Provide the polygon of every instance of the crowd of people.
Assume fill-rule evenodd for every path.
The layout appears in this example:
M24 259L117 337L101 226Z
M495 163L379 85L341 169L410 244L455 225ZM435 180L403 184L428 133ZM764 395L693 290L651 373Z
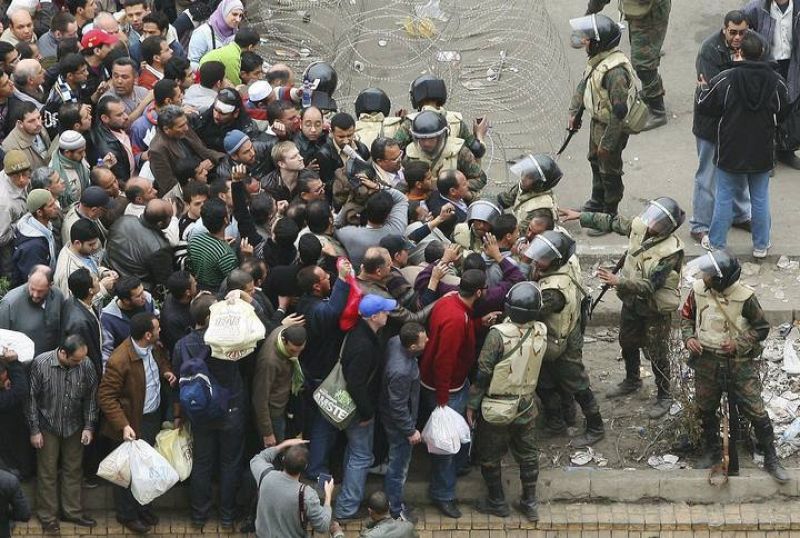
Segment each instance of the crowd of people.
M570 445L585 448L605 438L605 425L581 355L591 296L583 282L574 238L561 224L575 219L596 235L615 232L631 238L621 270L599 269L598 278L622 299L620 342L626 377L607 397L623 397L641 389L640 350L651 361L657 392L648 416L662 418L672 405L667 341L678 308L685 249L676 234L686 215L672 197L655 198L632 220L616 214L624 192L621 155L629 136L667 123L658 61L671 2L621 2L630 23L633 63L620 50L621 26L600 12L608 0L591 0L587 16L572 20L571 45L588 53L587 69L570 107L569 129L577 130L584 112L591 115L592 194L581 211L558 208L554 191L563 176L554 157L534 152L512 164L513 185L502 193L488 192L483 158L490 120L473 121L447 108L447 87L433 75L421 75L410 84L410 109L394 114L387 94L375 87L360 92L350 115L334 100L338 78L330 63L312 62L298 80L289 65L267 65L257 51L260 33L245 24L242 1L59 0L53 3L12 1L0 42L0 273L10 286L0 302L0 328L21 333L33 340L33 359L22 364L16 351L4 347L0 364L0 525L31 516L18 482L36 476L36 514L46 535L60 534L60 520L91 528L97 523L81 507L81 487L96 487L98 465L118 444L140 439L152 445L161 428L191 428L190 516L192 527L201 530L216 511L221 531L233 531L236 523L260 536L305 536L307 528L342 537L341 523L369 517L363 536L413 536L417 515L403 495L412 457L428 460L428 498L445 517L460 518L456 482L477 463L488 491L475 509L499 516L509 516L500 463L509 450L519 466L522 495L514 506L526 519L537 521L538 449L533 435L564 435L580 407L586 424ZM699 51L695 122L699 156L691 234L711 252L693 264L701 273L679 313L682 336L692 357L704 434L702 468L721 460L717 406L727 378L740 384L739 406L753 424L767 471L781 482L789 480L777 457L753 359L769 329L753 291L738 282L739 262L723 249L730 225L752 228L756 258L769 249L768 180L776 158L792 164L796 158L776 127L797 101L799 35L792 33L799 11L790 0L756 0L743 11L732 11ZM266 337L237 360L219 357L205 336L221 302L250 305ZM473 434L455 453L415 451L429 417L447 407L464 417ZM114 485L115 518L133 533L146 534L160 521L150 506L139 504L130 489ZM350 407L342 410L322 396L337 382ZM369 473L384 474L383 489L366 496ZM536 407L543 412L543 428L535 427Z

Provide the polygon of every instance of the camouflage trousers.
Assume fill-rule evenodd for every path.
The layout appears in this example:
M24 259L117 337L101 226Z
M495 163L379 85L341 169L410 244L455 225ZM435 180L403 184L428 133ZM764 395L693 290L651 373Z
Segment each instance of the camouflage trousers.
M642 98L647 101L664 95L663 83L658 71L660 64L662 47L666 36L671 8L671 0L655 0L649 13L643 17L627 19L631 49L631 61L642 83Z
M576 396L583 412L587 415L599 412L599 408L594 397L583 397L590 387L590 381L582 359L583 335L578 326L567 338L567 346L564 352L556 358L550 359L545 359L542 365L537 386L537 392L542 400L543 407L547 408L549 403L544 400L550 394L556 391L569 393Z
M484 420L480 415L478 419L473 444L478 463L485 467L499 467L502 459L510 449L514 459L521 468L538 468L538 449L535 443L535 429L536 407L535 402L529 410L508 425L502 426L490 424Z
M592 118L592 123L589 130L589 153L588 158L593 170L596 166L602 176L620 176L623 174L622 167L623 163L622 158L622 152L628 144L628 135L624 134L620 135L618 144L608 152L608 156L601 159L597 153L597 149L600 145L606 132L607 125ZM619 189L619 199L622 200L622 184L617 187L613 185L603 186L604 189Z
M730 359L720 357L705 351L700 357L693 357L689 364L694 368L695 376L695 396L697 405L701 412L708 413L716 412L719 406L722 393L728 390L728 384L729 380L738 407L743 414L752 421L765 418L767 414L761 394L762 388L759 372L759 363L750 358Z
M639 350L644 351L645 355L650 361L656 384L660 392L668 392L670 376L669 351L669 342L671 326L671 313L657 314L646 317L639 314L632 309L623 305L620 316L620 327L619 340L628 378L638 379L640 363Z

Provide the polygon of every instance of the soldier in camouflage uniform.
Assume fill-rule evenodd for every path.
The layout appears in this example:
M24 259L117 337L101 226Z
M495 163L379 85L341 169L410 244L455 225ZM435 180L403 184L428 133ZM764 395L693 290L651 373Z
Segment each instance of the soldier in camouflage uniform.
M543 305L540 319L546 324L548 342L537 390L548 418L560 416L558 389L573 396L579 404L586 418L586 432L571 441L571 445L578 448L590 446L604 438L604 424L582 360L583 334L582 306L584 298L590 297L581 284L580 264L575 252L575 242L567 233L556 231L547 231L536 236L527 249L525 256L531 259L532 279L538 283L542 294Z
M669 351L668 344L671 325L671 315L680 305L680 277L684 254L682 241L674 234L685 218L685 213L672 198L662 197L651 201L641 215L631 220L608 214L559 210L563 221L580 219L581 227L613 232L629 237L629 244L620 273L616 274L602 268L598 270L598 277L607 285L615 288L622 303L619 339L627 377L606 395L610 398L620 397L638 391L642 386L640 375L640 348L650 360L658 391L656 402L648 413L651 418L661 418L671 407Z
M556 201L553 192L554 187L562 180L563 173L553 158L544 154L529 155L513 165L509 170L512 176L517 178L517 184L513 185L507 190L497 195L497 204L504 209L510 209L517 219L520 236L525 236L535 211L539 209L550 209L554 220L558 218Z
M444 108L448 96L446 86L443 80L428 74L418 77L411 83L409 93L412 106L417 112L412 113L405 116L393 135L403 148L412 143L411 124L418 113L427 110L437 112L445 118L450 129L451 135L462 139L465 145L472 153L476 159L480 160L486 152L486 147L483 141L488 131L488 120L484 118L479 122L475 122L471 131L460 113L449 111Z
M650 117L644 130L654 129L667 123L667 118L663 97L665 93L661 77L658 72L661 58L661 51L666 35L671 7L671 0L620 0L620 9L628 23L632 63L637 74L642 83L642 98L647 104L650 111ZM586 15L599 13L611 0L589 0Z
M450 129L445 118L441 115L432 111L424 111L415 116L411 126L411 131L414 141L406 147L406 159L410 161L421 160L430 164L433 177L438 177L440 172L455 169L463 173L467 180L469 188L469 196L463 199L468 203L477 198L481 191L486 186L487 180L486 175L472 153L466 146L463 139L456 137L450 136Z
M741 270L738 260L723 250L717 250L695 260L691 264L699 269L701 278L696 279L681 311L681 333L687 348L691 352L690 365L695 369L695 397L702 421L704 453L696 468L710 468L721 459L719 436L720 423L717 412L722 392L727 391L729 383L735 394L729 394L729 398L735 398L736 404L753 425L760 448L764 454L764 468L780 483L788 482L789 477L779 461L775 450L773 428L762 399L758 361L762 348L761 343L769 334L769 325L753 290L739 282Z
M541 307L541 294L533 282L520 282L510 289L505 300L505 312L508 320L491 328L480 352L475 383L471 385L467 407L467 419L471 426L476 426L474 447L488 491L488 498L479 500L475 505L478 511L504 517L511 514L502 487L501 460L509 449L520 468L520 478L522 485L522 497L515 507L531 521L538 521L538 504L536 500L536 484L538 477L538 449L535 443L534 430L536 411L534 394L541 364L547 347L547 330L544 324L535 320Z
M622 180L623 170L622 153L627 144L628 136L623 129L623 121L628 113L631 92L635 90L633 66L618 47L621 37L619 25L604 15L594 15L569 21L573 29L571 40L572 48L584 48L589 56L588 63L582 80L577 87L570 104L568 126L570 130L579 129L582 110L586 110L591 117L588 159L592 170L592 189L590 198L583 206L584 211L601 212L614 215L623 196L624 188ZM589 235L599 235L599 231Z

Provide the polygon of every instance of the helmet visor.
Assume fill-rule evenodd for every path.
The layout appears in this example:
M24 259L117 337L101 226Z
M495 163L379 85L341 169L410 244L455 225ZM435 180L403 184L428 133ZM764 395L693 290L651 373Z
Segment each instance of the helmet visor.
M549 266L553 261L561 258L561 254L555 245L550 240L538 234L529 245L524 255L532 260L537 264L545 268Z
M538 180L545 177L544 171L541 166L533 155L529 155L519 161L510 167L509 172L519 180L520 180L524 177L533 175Z
M686 273L689 275L696 275L700 273L707 275L713 278L721 278L723 273L712 252L709 253L689 261L686 266Z
M657 201L651 201L640 217L653 235L658 236L667 235L677 228L679 224L668 210Z
M599 40L600 37L595 15L590 15L569 20L573 36L578 36L585 37L591 40Z

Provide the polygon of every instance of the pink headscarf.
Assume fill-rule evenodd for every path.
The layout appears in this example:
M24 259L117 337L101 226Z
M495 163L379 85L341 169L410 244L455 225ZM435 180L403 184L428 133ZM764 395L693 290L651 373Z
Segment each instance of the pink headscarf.
M236 9L244 10L243 3L239 0L223 0L211 15L209 19L209 24L214 32L220 37L226 40L230 39L236 32L237 28L229 26L224 18Z

